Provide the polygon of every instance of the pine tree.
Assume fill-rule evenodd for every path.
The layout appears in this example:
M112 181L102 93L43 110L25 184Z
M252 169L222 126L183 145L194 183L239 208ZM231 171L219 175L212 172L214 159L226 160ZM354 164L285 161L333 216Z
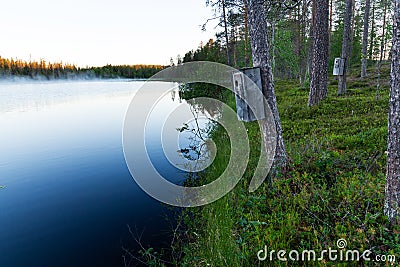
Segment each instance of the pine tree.
M286 165L287 161L287 156L282 133L282 128L279 115L274 85L273 75L270 56L270 51L268 39L266 18L264 1L254 0L247 0L247 13L251 45L252 49L253 63L254 67L260 67L262 79L262 90L274 117L274 121L276 126L277 138L277 143L274 166L279 167ZM267 125L262 124L263 130L269 129Z

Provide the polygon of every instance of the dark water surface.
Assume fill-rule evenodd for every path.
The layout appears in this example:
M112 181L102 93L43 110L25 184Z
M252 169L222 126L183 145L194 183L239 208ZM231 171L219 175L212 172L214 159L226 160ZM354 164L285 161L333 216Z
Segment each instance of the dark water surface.
M122 148L122 128L125 112L135 92L144 82L127 81L24 83L0 83L0 186L5 186L0 192L0 267L55 266L123 266L121 246L137 250L137 245L131 237L126 225L130 225L135 234L142 235L142 242L146 245L166 247L169 240L170 223L164 219L170 212L165 206L151 198L138 187L132 178L126 166ZM178 182L184 179L185 173L171 166L162 155L159 145L159 135L152 133L149 138L156 138L149 148L149 153L157 168L172 180ZM169 108L180 103L175 96L174 101L170 98L164 101Z

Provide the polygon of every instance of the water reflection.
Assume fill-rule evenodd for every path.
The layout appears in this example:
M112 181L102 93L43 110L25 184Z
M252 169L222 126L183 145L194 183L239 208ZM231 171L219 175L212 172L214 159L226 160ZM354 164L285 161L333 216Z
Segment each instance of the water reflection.
M187 172L198 172L203 170L210 166L214 159L216 150L215 145L211 139L210 134L221 115L222 107L221 103L211 99L201 99L182 100L179 96L180 86L176 86L170 93L172 101L176 102L177 105L171 110L165 113L167 118L163 124L163 128L157 132L162 132L161 142L163 147L163 152L168 160L177 168ZM174 139L174 135L178 133L176 142L170 141Z
M196 172L206 169L213 161L216 155L216 148L214 143L211 138L211 132L217 124L222 112L222 106L221 102L205 98L201 98L201 100L197 99L193 99L186 101L189 105L192 118L189 122L184 124L183 127L176 129L182 133L185 133L185 138L182 138L181 147L185 147L179 151L182 156L195 164L186 164L184 169Z
M131 177L124 160L121 141L123 120L129 102L142 83L125 81L111 82L97 82L45 83L0 83L0 185L7 188L0 190L0 267L37 266L122 266L122 246L138 250L137 246L127 229L128 224L142 234L142 245L167 246L169 225L163 218L170 213L165 207L140 190ZM197 116L218 117L217 113L180 100L176 89L160 100L150 119L146 136L147 147L152 161L157 168L177 184L183 181L188 173L176 167L201 158L188 159L176 152L195 146L187 132L176 130L186 122L189 127L206 126L207 122L199 120L194 124L190 121L173 121L171 132L163 134L163 126L167 119L159 114L167 114L181 105ZM164 153L166 148L162 143L173 144L173 150L168 151L174 158L171 165ZM205 141L206 132L202 135Z

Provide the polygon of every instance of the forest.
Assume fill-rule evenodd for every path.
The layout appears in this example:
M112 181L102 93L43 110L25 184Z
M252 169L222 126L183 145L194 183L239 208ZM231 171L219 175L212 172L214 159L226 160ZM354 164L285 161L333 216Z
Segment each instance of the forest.
M119 78L142 79L149 78L159 71L166 67L158 65L122 65L118 66L108 65L101 67L89 67L81 68L70 64L45 62L42 58L40 61L30 61L28 62L17 59L9 59L0 57L0 79L20 77L23 77L31 79L43 79L47 80L60 79L90 79L97 78L104 79Z
M395 266L400 252L400 154L400 76L400 0L299 0L295 1L255 0L207 0L206 4L213 10L213 15L202 25L205 31L214 20L218 23L216 38L177 58L177 64L194 61L211 61L223 63L236 68L260 67L263 93L273 114L278 134L274 168L267 181L254 193L248 193L248 186L258 159L259 152L253 152L243 181L225 197L207 206L184 210L179 217L181 222L174 231L174 241L166 256L152 250L142 251L142 258L151 265L208 266ZM300 258L271 261L269 252L294 249L322 251L329 248L337 248L344 239L347 250L371 251L370 258L360 257L344 264L338 258L317 260ZM211 135L218 148L218 153L211 168L199 174L197 180L187 182L198 186L209 183L221 174L228 164L230 151L229 137L222 127L217 127ZM230 91L208 84L185 87L181 93L183 97L207 96L218 98L235 109L235 99ZM260 129L257 123L246 123L252 151L260 148ZM333 75L334 62L339 57L341 64L339 75Z
M374 1L335 1L331 0L326 2L324 13L326 20L325 25L328 30L329 54L329 71L332 72L334 59L341 56L344 33L345 16L350 14L348 47L349 69L360 68L361 62L364 68L368 66L377 66L377 63L389 60L393 28L393 10L390 0ZM266 7L265 13L267 24L266 34L269 43L271 64L276 79L297 79L303 86L309 79L310 69L312 62L312 55L315 36L320 38L320 34L315 32L322 21L316 11L319 6L319 1L304 0L300 1L280 1L269 0L263 1ZM183 58L179 55L177 59L178 64L182 62L208 60L227 64L234 67L240 68L252 66L252 55L247 18L246 17L247 7L244 1L207 1L208 5L212 7L215 16L209 20L220 20L219 25L222 31L216 33L216 39L200 45L198 49L186 53ZM207 22L202 28L207 28Z

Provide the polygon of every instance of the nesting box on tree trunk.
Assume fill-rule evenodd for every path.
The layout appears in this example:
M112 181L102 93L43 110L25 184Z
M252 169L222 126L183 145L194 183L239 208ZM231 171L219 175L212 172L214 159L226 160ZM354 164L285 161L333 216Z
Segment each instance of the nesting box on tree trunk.
M233 73L233 80L234 90L236 98L236 103L238 119L242 121L249 122L254 121L261 120L266 118L265 105L264 98L262 92L262 85L260 68L247 68Z
M344 73L344 59L340 58L335 58L333 73L333 75L338 76L342 76Z

